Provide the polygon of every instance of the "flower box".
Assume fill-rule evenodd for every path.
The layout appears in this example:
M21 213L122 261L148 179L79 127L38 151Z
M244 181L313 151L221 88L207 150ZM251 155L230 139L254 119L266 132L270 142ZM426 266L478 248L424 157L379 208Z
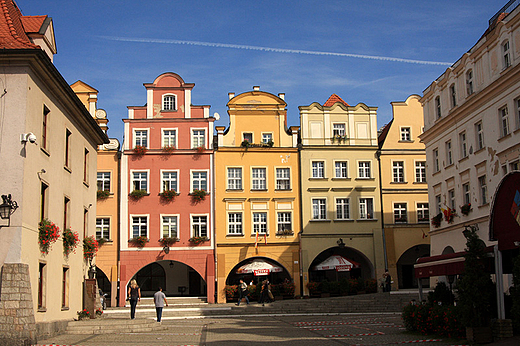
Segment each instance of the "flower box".
M128 240L129 243L139 248L142 248L149 240L147 237L143 236L138 236L140 237L135 237Z
M133 190L129 195L132 199L137 200L138 200L143 197L147 195L148 194L146 190Z
M441 213L440 213L431 218L431 223L434 227L438 228L440 226L443 214Z
M205 149L205 148L204 146L200 146L196 148L197 153L202 154L200 153L204 153Z
M175 242L179 241L179 238L175 237L165 237L161 238L157 241L164 247L168 247L175 243Z
M162 199L169 202L173 201L178 194L177 194L175 190L166 190L160 193L159 194L161 198Z
M206 241L209 240L206 236L198 237L196 236L189 239L189 242L194 243L192 244L197 245Z
M196 189L192 191L190 195L192 196L192 200L196 203L200 202L204 200L205 200L205 195L206 197L207 193L205 190L200 190Z
M467 215L472 211L471 204L472 203L467 203L469 204L465 204L460 207L461 210L461 214L466 215Z
M175 146L171 145L167 145L162 148L163 153L168 154L172 154L175 149L176 149Z
M147 148L143 146L139 145L136 145L133 150L136 155L141 156L143 155L147 152Z
M97 199L102 200L103 200L107 199L110 195L110 191L106 190L98 190L97 193Z

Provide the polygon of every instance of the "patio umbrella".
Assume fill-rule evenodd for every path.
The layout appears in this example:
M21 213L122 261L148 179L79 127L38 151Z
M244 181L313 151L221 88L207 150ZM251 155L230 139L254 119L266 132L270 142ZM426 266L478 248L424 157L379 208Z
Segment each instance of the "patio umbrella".
M348 259L340 255L333 255L328 258L319 264L313 267L314 270L328 270L345 271L349 271L353 268L359 268L359 263Z
M248 274L253 273L255 276L268 275L275 272L282 272L283 268L279 266L270 263L263 260L253 260L252 262L245 264L238 268L236 274Z

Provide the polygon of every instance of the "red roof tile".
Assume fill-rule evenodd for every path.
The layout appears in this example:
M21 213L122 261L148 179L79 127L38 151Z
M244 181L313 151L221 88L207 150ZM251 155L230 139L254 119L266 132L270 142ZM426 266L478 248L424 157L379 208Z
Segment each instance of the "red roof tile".
M340 97L336 94L332 94L323 106L326 107L330 107L334 105L335 103L339 102L343 104L348 107L350 106Z
M40 30L43 24L47 17L46 15L42 15L38 16L23 16L21 17L21 21L26 33L39 33Z
M20 11L13 0L0 0L0 49L38 49L39 47L30 41L23 27L21 19L22 16Z

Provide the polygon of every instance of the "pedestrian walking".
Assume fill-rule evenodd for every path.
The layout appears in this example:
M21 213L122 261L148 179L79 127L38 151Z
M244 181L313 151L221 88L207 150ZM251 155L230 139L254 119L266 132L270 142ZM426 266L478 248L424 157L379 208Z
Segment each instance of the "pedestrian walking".
M261 302L262 306L264 306L266 302L271 302L270 295L269 296L270 291L270 287L269 282L267 279L263 281L261 290L260 299L258 303L260 304Z
M138 301L140 301L141 297L141 292L139 287L135 279L132 279L128 288L128 299L130 300L131 314L131 319L135 319L135 312Z
M158 291L154 294L154 302L156 309L157 318L157 322L161 322L162 316L162 312L165 305L168 306L168 302L167 302L165 294L162 291L162 287L158 287Z
M249 306L249 297L248 299L249 291L247 285L242 278L241 280L240 278L239 290L239 294L238 303L235 305L239 306L242 299L245 298L247 306L248 304Z

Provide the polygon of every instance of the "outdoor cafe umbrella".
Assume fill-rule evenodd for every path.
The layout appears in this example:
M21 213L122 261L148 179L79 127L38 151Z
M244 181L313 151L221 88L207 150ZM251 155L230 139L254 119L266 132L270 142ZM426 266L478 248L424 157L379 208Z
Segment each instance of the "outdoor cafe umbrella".
M248 274L253 273L255 276L268 275L271 273L282 272L283 268L279 266L270 263L263 260L258 260L258 259L246 264L245 264L238 268L236 274Z
M340 255L332 255L322 262L312 268L319 271L324 270L336 270L336 278L337 276L337 272L344 271L349 271L353 268L359 268L359 263L348 259Z

